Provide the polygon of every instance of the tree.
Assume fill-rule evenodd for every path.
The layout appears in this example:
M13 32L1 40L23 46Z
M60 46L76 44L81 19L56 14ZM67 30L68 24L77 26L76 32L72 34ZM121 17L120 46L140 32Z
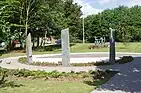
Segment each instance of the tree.
M70 31L70 38L72 42L77 42L77 40L81 39L82 41L82 37L77 37L81 34L79 33L82 32L81 27L82 27L81 23L82 24L81 18L80 18L82 15L81 6L80 6L76 3L73 4L73 0L65 0L64 5L64 18L66 18L65 22L64 23L64 27L69 27Z
M9 51L9 47L11 44L11 40L16 37L16 35L15 31L13 31L11 30L12 26L13 25L9 22L12 21L9 19L13 18L15 11L15 10L12 6L13 2L9 0L5 0L7 1L0 1L0 29L1 33L0 31L1 35L1 39L5 41L6 44Z
M140 38L141 20L141 6L135 6L131 8L129 8L125 6L120 6L117 8L104 10L103 12L96 15L92 15L88 16L85 20L85 27L87 39L90 42L94 42L94 36L105 36L108 42L109 38L109 28L111 27L115 29L116 29L116 41L124 42L135 41L139 41L141 37Z
M9 41L9 46L11 42L11 41L17 39L22 43L24 43L27 33L32 33L33 40L34 42L34 39L41 37L45 37L45 36L49 37L53 36L55 38L60 38L60 36L61 30L67 27L68 28L69 27L70 28L71 40L81 39L81 37L79 37L81 30L80 31L81 25L81 21L80 17L82 13L81 12L81 7L75 3L73 3L73 0L3 0L1 1L0 2L0 6L1 10L3 7L4 9L2 14L0 14L1 20L0 19L1 38L6 39L4 40Z

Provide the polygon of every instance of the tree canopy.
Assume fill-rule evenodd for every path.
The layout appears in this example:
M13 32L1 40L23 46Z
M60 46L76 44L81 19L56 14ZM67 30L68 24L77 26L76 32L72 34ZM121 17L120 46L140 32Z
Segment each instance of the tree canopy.
M0 34L1 39L3 39L8 42L14 39L18 39L21 43L23 43L25 39L25 35L30 32L32 35L33 41L35 38L44 37L45 35L49 37L52 36L55 38L60 38L60 34L62 29L66 28L70 28L71 38L71 40L73 40L73 36L76 36L77 31L80 25L80 17L82 13L81 10L81 6L80 6L72 1L74 0L4 0L0 1Z
M8 46L11 42L11 40L17 39L22 43L24 43L25 37L26 34L30 32L32 35L32 41L39 41L39 37L45 37L45 36L49 37L53 36L53 37L58 39L60 38L61 30L65 28L69 28L70 30L70 38L71 42L82 42L83 35L82 26L82 20L81 16L82 16L81 6L76 3L73 2L73 0L1 0L0 3L0 39L2 39L6 41ZM111 27L116 30L116 41L124 42L135 41L140 41L141 37L141 6L136 6L129 8L125 6L119 6L119 7L112 9L107 9L100 13L95 15L91 15L85 18L85 37L87 42L94 42L94 38L95 36L106 37L107 42L108 41L110 32L109 29ZM36 45L39 46L39 44Z
M129 8L125 6L120 6L117 8L104 10L103 12L96 15L92 15L88 16L85 20L85 27L86 37L88 42L93 42L94 38L94 36L102 36L107 38L107 41L109 38L109 32L110 34L109 28L111 27L116 30L116 41L126 42L133 41L140 41L141 37L141 6L136 6Z

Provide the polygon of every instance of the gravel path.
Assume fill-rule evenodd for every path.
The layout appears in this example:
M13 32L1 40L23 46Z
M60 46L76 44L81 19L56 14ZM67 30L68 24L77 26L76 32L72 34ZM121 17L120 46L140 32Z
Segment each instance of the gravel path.
M11 58L6 58L2 59L3 61L4 62L0 63L0 66L4 68L13 69L23 69L23 68L31 70L44 70L49 72L55 70L62 72L78 71L84 71L95 70L100 69L105 70L107 69L120 70L119 67L122 65L115 64L117 65L107 66L98 66L100 67L95 66L91 67L93 66L89 67L49 67L33 66L24 64L18 63L18 58L20 57L9 57ZM93 55L93 57L98 57L95 55L107 55L106 57L108 56L108 52L94 52L90 53L72 53L73 56L76 55L80 57L81 55L84 59L84 55L88 57L88 56L92 57L90 56ZM121 56L125 55L129 55L138 56L141 54L139 53L122 53L119 52L116 54ZM46 54L44 55L35 55L32 57L47 57L59 55L61 54ZM10 64L6 64L8 63L10 62Z
M109 53L107 52L92 52L90 53L72 53L70 54L70 58L88 58L101 57L109 57ZM39 59L40 58L60 58L63 56L60 54L53 54L47 55L49 54L45 55L37 55ZM140 56L141 53L127 53L117 52L116 55L116 57L127 56Z
M116 68L120 65L116 65L110 66L111 65L107 66L102 66L96 67L98 66L84 67L61 67L63 66L57 67L50 67L36 66L28 65L19 63L18 60L19 57L12 57L10 58L1 59L4 61L1 63L0 62L0 66L4 68L11 69L22 69L37 70L43 70L49 72L56 70L60 72L67 72L74 71L78 72L83 71L95 70L99 69L104 70L109 69L120 70Z
M70 63L82 63L95 62L99 62L99 61L101 62L102 60L107 61L109 60L109 53L107 52L94 52L90 53L74 53L70 54ZM38 55L33 57L33 61L36 62L50 62L59 63L57 62L62 61L62 58L61 60L62 55L60 54L52 54L54 55L50 54L52 55ZM116 59L119 59L119 57L126 56L138 56L141 54L137 53L119 53L119 51L116 55Z

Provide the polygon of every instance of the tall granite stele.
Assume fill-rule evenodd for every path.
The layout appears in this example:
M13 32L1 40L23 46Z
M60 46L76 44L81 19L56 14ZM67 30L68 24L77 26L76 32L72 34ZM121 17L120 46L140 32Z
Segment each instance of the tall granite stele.
M71 66L70 63L70 49L69 36L69 29L68 28L61 31L61 37L62 51L62 62L64 67L68 67Z
M28 33L26 40L26 50L27 60L27 64L30 64L32 61L32 46L31 37L31 33Z
M113 65L115 62L115 58L116 54L115 49L115 30L111 28L110 29L110 55L108 56L110 56L109 60Z

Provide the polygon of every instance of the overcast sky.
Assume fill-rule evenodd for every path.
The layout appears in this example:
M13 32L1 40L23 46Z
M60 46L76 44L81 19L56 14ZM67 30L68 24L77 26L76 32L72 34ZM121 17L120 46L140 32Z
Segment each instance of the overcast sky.
M97 14L99 12L103 11L104 9L111 8L109 9L117 7L120 5L124 5L130 7L134 6L135 5L141 5L141 0L73 0L76 2L80 5L82 6L82 11L85 16L93 14Z

